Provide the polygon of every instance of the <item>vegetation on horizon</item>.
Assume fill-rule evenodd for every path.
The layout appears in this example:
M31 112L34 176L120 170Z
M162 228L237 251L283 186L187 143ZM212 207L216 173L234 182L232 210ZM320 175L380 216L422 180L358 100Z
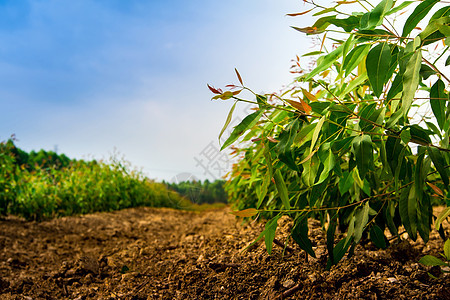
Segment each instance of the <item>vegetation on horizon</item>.
M416 240L419 236L427 243L432 226L445 239L449 234L441 224L450 214L449 206L438 216L433 216L432 204L450 205L449 173L450 161L449 135L450 125L449 79L444 71L450 63L450 7L437 0L403 1L384 0L375 5L368 1L336 1L333 6L324 7L313 0L304 0L311 7L307 11L289 15L296 16L312 13L318 18L312 26L294 29L317 38L319 49L303 56L316 58L312 71L303 68L303 59L297 58L293 71L300 75L283 93L258 95L244 85L241 75L236 71L240 85L229 85L226 91L208 86L215 95L212 99L229 100L234 102L221 134L230 123L237 102L254 103L255 111L243 119L223 144L222 149L240 141L234 152L242 159L233 167L226 186L230 199L238 210L235 215L245 217L264 216L268 218L265 229L257 239L265 238L267 250L270 255L278 221L282 215L291 216L293 224L291 235L294 241L311 256L315 255L308 233L308 218L319 219L325 231L328 254L327 269L338 263L348 252L350 256L360 240L369 238L378 248L387 248L391 240L387 238L386 232L399 240L403 227L411 239ZM254 99L240 98L243 91L253 93ZM398 20L401 15L406 16L404 22ZM359 10L348 14L351 9Z
M225 180L216 180L211 182L207 179L203 181L198 180L190 181L184 181L177 183L168 183L164 181L162 182L170 189L187 198L193 203L198 204L202 204L227 203L227 195L224 189Z
M12 214L21 216L28 220L39 220L62 216L91 213L101 211L111 211L126 208L141 206L184 208L188 208L193 205L190 201L173 191L169 191L165 185L146 178L140 171L132 170L128 162L112 157L111 162L96 161L72 160L63 154L59 155L53 152L40 151L28 153L16 147L12 139L0 143L0 215Z

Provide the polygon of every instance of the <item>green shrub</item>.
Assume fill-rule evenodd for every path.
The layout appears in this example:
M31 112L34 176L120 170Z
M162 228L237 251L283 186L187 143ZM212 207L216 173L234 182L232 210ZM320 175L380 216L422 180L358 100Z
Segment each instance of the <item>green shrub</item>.
M317 57L315 67L309 71L301 68L301 60L297 58L295 71L301 76L281 94L257 95L245 86L240 74L236 71L240 85L225 91L208 86L215 95L212 99L231 100L235 102L222 132L228 125L237 102L253 103L256 110L237 125L223 145L222 150L240 140L240 147L236 152L244 157L236 164L225 187L238 210L250 209L237 215L250 216L259 213L270 218L263 233L269 253L280 215L290 215L293 221L292 237L308 254L315 255L308 237L308 218L318 218L326 232L328 255L328 268L340 261L346 252L352 252L356 244L367 235L378 248L386 248L389 243L384 230L399 238L399 227L403 226L411 239L416 240L418 236L427 242L433 218L432 203L449 205L450 123L449 80L441 69L448 64L450 7L433 0L404 2L395 7L398 3L391 0L383 0L377 6L365 1L355 3L366 10L362 12L346 13L352 2L338 1L334 7L322 7L314 2L309 2L319 18L311 27L293 28L309 35L317 35L321 41L321 50L306 55ZM398 12L418 2L404 23L402 34L397 32L399 26L395 17ZM414 30L434 6L439 9L424 22L422 32ZM254 93L255 100L239 98L243 90ZM337 240L336 229L346 234ZM445 233L441 226L440 234L444 237Z

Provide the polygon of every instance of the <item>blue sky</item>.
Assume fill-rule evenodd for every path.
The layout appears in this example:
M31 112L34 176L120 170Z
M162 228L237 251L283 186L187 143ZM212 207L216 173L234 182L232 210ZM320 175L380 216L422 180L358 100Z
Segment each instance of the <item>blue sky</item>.
M246 84L257 92L272 92L291 82L294 77L289 72L290 61L295 55L308 52L310 40L288 26L311 26L309 17L290 18L284 14L306 10L301 0L281 0L216 1L196 0L188 1L168 0L164 1L112 0L0 0L0 104L2 115L0 119L0 140L4 140L15 134L18 140L17 145L26 150L56 150L73 158L107 158L116 150L135 166L142 169L150 178L170 180L182 172L191 173L200 178L219 176L219 172L207 171L195 162L208 147L218 147L218 135L231 105L227 102L211 102L207 83L218 87L237 82L234 71L235 67L239 70Z

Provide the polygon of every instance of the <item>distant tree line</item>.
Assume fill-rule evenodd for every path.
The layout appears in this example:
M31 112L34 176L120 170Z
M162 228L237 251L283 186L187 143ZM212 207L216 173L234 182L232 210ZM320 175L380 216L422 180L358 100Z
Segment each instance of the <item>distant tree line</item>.
M168 183L164 181L168 188L175 191L181 195L187 198L191 201L198 204L209 203L227 203L227 194L224 189L225 180L216 180L211 182L207 179L203 181L184 181L177 183Z
M109 161L95 160L90 161L70 159L65 155L43 150L27 152L15 146L13 137L7 141L0 141L0 217L9 214L20 216L28 220L42 220L55 217L90 213L100 211L111 211L126 208L142 206L159 207L188 208L193 206L187 197L183 197L176 193L169 193L166 185L160 182L156 182L146 177L143 173L132 168L128 161L112 156Z

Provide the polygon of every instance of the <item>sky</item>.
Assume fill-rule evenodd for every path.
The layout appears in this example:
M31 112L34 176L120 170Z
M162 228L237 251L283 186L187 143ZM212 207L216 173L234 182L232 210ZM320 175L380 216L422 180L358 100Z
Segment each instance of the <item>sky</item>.
M224 101L211 101L212 93L207 89L207 84L222 88L227 84L238 83L234 69L238 69L246 85L256 92L275 92L296 78L289 71L292 58L311 51L310 40L289 26L307 27L313 24L309 16L289 17L285 14L307 10L302 0L237 0L223 1L201 0L182 1L176 0L145 1L141 0L0 0L0 140L4 141L14 134L17 146L27 151L42 149L56 151L77 159L108 159L112 154L122 157L152 179L170 181L190 173L198 179L216 179L223 175L229 167L225 153L218 153L219 144L218 137L232 103ZM245 116L243 104L235 114L236 120Z

